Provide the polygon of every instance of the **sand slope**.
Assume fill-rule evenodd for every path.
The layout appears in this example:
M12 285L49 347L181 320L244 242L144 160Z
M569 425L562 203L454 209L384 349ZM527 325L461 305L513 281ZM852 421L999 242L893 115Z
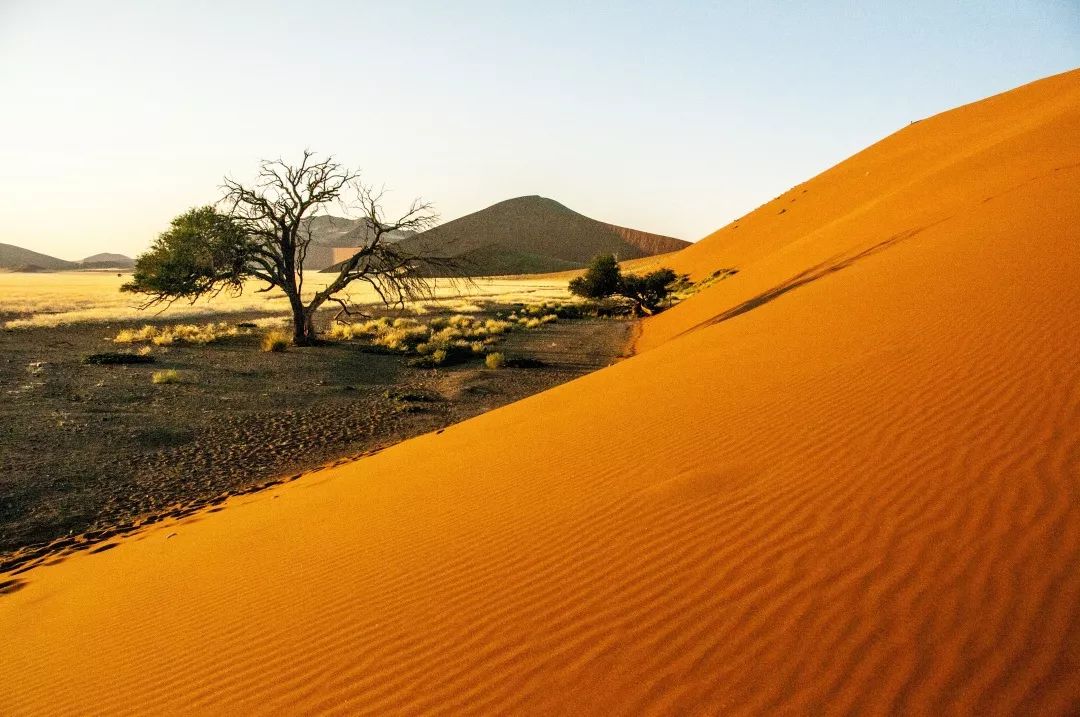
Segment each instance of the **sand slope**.
M699 275L732 264L740 273L647 324L633 359L471 421L230 505L227 510L22 575L25 587L0 599L0 714L211 712L321 712L343 714L1066 714L1080 710L1080 107L1080 73L1073 72L916 124L828 172L673 259Z

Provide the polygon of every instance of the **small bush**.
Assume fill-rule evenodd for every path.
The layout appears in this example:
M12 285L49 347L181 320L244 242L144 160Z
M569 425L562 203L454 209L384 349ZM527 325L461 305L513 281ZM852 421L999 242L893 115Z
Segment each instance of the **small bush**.
M504 365L505 359L504 355L501 353L495 352L487 355L485 359L485 364L488 369L499 369Z
M353 324L347 324L334 322L331 326L327 335L330 340L350 340L353 336Z
M158 329L151 325L146 325L139 329L127 329L120 331L113 340L114 343L136 343L149 341L157 334Z
M270 330L263 335L261 343L261 348L263 352L283 352L289 347L291 340L288 334L280 330Z
M423 368L433 368L441 366L445 364L449 355L447 350L443 349L437 349L427 354L418 356L411 359L407 362L409 366Z
M489 319L484 323L483 327L486 334L491 336L500 335L512 329L513 324L509 321L494 319Z
M183 383L183 378L177 370L173 369L167 369L169 370L157 371L152 374L151 379L153 384L178 384Z
M430 336L430 330L421 325L412 326L404 325L395 326L373 339L373 343L397 351L407 353L428 340Z

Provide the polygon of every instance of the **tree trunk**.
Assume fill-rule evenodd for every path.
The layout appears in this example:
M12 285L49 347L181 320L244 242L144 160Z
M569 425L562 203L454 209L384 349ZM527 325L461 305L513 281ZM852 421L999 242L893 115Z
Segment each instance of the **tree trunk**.
M303 346L310 345L314 339L313 318L313 311L309 312L303 305L298 296L291 295L289 296L292 313L294 333L293 343L297 346Z

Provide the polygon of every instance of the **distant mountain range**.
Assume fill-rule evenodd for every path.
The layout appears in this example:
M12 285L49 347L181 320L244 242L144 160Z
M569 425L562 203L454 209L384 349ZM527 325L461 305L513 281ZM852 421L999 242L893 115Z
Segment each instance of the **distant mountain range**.
M124 255L107 253L96 254L79 261L67 261L9 244L0 243L0 270L28 272L103 269L131 269L134 265L134 260Z
M601 222L582 215L553 200L538 196L527 196L504 201L421 233L409 232L391 232L383 240L402 243L410 252L457 259L462 266L462 273L473 276L545 273L582 268L597 254L614 254L620 261L676 251L690 245L683 240ZM369 218L353 219L324 215L308 219L306 225L313 237L305 263L306 270L331 270L374 238L374 226ZM78 261L67 261L8 244L0 244L0 271L51 271L105 269L130 270L135 260L121 254L98 253Z
M504 201L411 237L400 239L410 252L455 258L461 263L463 273L474 276L543 273L582 268L597 254L614 254L620 261L680 250L689 245L687 241L601 222L582 215L553 200L538 196L527 196Z

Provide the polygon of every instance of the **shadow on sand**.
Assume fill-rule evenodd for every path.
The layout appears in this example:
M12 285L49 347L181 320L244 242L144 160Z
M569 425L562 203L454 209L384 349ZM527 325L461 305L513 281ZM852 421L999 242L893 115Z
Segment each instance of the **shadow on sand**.
M937 222L918 228L906 230L853 254L836 256L803 271L780 284L737 305L705 321L699 323L681 332L679 336L727 321L768 303L791 291L849 267L859 261L889 248L916 235L928 228L946 220L942 219Z

